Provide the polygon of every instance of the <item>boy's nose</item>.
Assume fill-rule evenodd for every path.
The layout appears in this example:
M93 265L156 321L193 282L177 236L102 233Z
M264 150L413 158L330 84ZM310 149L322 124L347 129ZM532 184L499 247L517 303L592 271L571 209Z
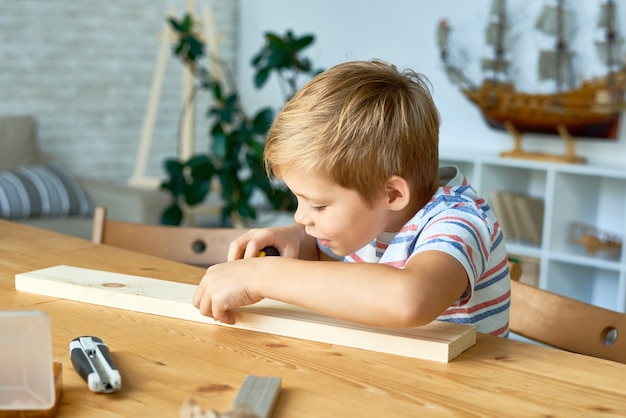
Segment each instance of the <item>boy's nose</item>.
M304 212L305 212L299 205L296 210L294 214L294 221L299 224L303 225L307 225L311 224L311 222L310 217L306 216Z

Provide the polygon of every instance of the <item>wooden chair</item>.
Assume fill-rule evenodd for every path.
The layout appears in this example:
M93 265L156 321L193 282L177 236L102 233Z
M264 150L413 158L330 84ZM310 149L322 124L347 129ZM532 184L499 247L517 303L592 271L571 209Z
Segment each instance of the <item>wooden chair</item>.
M516 334L560 349L619 362L626 363L626 314L613 311L566 297L519 282L521 275L521 268L518 263L510 262L511 282L510 330Z
M206 266L226 261L229 245L232 240L244 233L246 229L222 228L197 228L140 224L107 219L106 207L98 207L95 209L92 233L92 242L110 245L167 259L200 266Z

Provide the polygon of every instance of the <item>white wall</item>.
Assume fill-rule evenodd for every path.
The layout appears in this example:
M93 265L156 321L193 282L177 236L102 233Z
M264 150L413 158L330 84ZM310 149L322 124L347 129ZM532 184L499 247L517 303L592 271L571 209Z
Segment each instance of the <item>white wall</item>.
M310 33L316 34L316 41L309 53L315 64L326 68L345 61L378 58L394 63L399 67L409 67L426 75L431 80L435 100L442 116L441 147L467 149L494 154L512 148L512 140L507 134L489 129L474 106L468 102L455 86L449 82L442 70L436 44L436 28L440 19L446 18L455 29L456 45L466 47L468 68L475 81L479 81L478 59L485 49L481 41L491 0L351 0L324 0L306 1L280 0L240 0L238 63L239 85L248 107L255 108L270 104L278 108L282 102L276 80L261 91L255 91L252 84L252 69L248 61L263 43L263 33L267 31L282 33L289 28L299 35ZM536 89L543 88L533 82L535 68L533 60L538 46L545 41L532 32L532 23L544 0L509 0L513 23L521 25L516 34L518 43L534 47L516 54L528 68L518 68L526 86ZM581 141L577 153L587 156L590 162L621 166L626 166L626 119L623 121L618 142ZM589 42L595 22L597 0L570 0L582 17L576 42L577 50L583 52L583 61L594 58L589 55L592 47ZM523 146L531 150L563 152L562 145L556 137L527 135ZM622 31L626 33L626 4L620 4ZM594 68L585 70L593 74Z
M185 0L117 0L95 1L55 0L1 0L0 13L0 115L32 114L39 122L40 145L46 158L62 162L73 172L87 177L102 178L122 182L129 178L133 170L159 45L157 36L164 26L169 7L176 7L178 17L182 17ZM181 63L171 56L167 69L148 169L148 175L162 176L162 160L177 155L177 131L181 108ZM196 2L198 11L208 4L213 4L216 23L222 39L220 46L221 57L234 65L236 41L235 29L237 2L229 0L205 0ZM205 108L198 106L197 149L206 149L208 125L204 116Z

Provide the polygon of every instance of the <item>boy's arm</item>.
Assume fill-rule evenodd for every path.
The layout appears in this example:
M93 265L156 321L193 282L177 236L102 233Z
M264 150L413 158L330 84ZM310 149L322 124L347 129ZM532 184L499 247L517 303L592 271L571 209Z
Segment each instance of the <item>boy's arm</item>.
M368 325L386 327L406 327L423 325L435 319L467 290L468 280L464 267L453 257L441 251L427 251L413 256L403 270L382 264L364 263L310 262L282 257L254 258L214 266L208 269L194 297L194 304L204 314L226 323L235 323L231 310L243 305L254 303L265 297L301 306L328 316Z

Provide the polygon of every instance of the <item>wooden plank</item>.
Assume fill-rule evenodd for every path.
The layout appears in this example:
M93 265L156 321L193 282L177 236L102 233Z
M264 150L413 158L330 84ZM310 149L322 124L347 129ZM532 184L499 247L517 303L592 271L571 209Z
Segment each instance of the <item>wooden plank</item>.
M258 303L236 310L236 323L232 327L350 347L448 363L476 342L476 330L473 326L437 321L422 327L410 328L384 328L368 327L334 319L292 305L266 299ZM146 313L230 327L200 314L191 302L196 285L62 265L15 275L16 290L32 293Z

